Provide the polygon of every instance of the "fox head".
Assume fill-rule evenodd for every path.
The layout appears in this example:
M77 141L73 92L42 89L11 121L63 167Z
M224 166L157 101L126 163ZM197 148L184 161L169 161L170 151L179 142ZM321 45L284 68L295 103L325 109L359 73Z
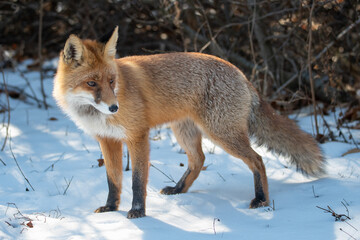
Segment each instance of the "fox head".
M79 110L81 109L89 111L98 111L104 114L113 114L117 112L118 108L118 102L116 97L118 72L116 64L114 60L116 52L116 47L118 36L118 26L114 31L106 37L101 39L103 42L91 40L83 40L72 34L67 40L64 48L60 55L58 67L54 83L54 88L53 95L57 102L65 111L70 110Z

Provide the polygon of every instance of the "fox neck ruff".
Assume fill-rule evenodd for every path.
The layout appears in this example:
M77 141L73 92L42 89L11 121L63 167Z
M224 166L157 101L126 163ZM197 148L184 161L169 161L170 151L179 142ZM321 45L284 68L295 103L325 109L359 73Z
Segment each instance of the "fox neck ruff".
M66 94L65 99L68 107L64 109L71 120L75 122L78 127L86 133L94 137L104 137L112 138L120 140L122 139L126 139L126 132L124 127L120 125L112 125L107 119L113 115L108 114L104 114L91 105L83 105L77 101L73 101L72 94Z

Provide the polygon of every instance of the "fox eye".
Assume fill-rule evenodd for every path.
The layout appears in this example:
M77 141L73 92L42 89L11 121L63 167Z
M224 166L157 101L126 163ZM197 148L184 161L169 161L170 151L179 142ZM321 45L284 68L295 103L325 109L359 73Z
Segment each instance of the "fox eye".
M110 83L111 85L114 81L112 78L110 81Z
M96 86L96 82L94 81L90 81L86 83L88 84L88 85L92 87Z

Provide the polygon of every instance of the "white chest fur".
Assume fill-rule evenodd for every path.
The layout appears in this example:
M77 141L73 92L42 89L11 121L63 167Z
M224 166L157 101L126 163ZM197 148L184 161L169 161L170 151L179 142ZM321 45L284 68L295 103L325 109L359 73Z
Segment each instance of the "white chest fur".
M106 120L106 115L101 113L94 115L79 115L75 114L69 114L71 118L76 124L76 125L86 133L92 136L107 137L117 139L125 139L126 137L125 128L120 125L113 125L109 124Z
M94 137L98 136L112 138L121 140L126 138L126 132L124 127L120 125L116 125L110 124L106 119L112 115L102 113L94 108L89 102L87 95L84 98L84 94L79 94L75 95L69 93L65 95L66 103L67 107L62 109L70 116L70 118L74 121L76 125L86 133Z

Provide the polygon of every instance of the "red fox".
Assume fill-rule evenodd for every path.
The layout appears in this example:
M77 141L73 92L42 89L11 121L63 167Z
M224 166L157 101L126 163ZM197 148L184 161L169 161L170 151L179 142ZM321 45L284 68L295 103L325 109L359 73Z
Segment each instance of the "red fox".
M57 71L54 81L53 95L60 107L81 129L98 140L105 160L109 191L106 206L99 207L95 212L115 211L119 208L122 183L122 141L128 145L132 166L132 188L133 192L132 209L127 213L127 218L136 218L145 216L145 204L149 162L149 131L152 127L169 122L178 142L188 155L188 168L175 187L166 187L161 190L161 194L176 194L186 192L198 176L205 160L201 145L202 134L206 134L211 140L233 156L242 159L254 174L255 197L250 204L250 209L269 205L268 183L264 164L261 157L251 148L249 137L256 137L258 145L265 145L271 150L288 157L297 169L308 175L318 176L324 173L324 159L317 143L310 135L300 130L294 122L277 114L259 95L255 89L240 70L229 62L213 56L199 53L171 53L143 56L134 56L115 59L118 30L117 26L114 31L100 41L90 40L82 40L74 35L70 36L61 52Z

